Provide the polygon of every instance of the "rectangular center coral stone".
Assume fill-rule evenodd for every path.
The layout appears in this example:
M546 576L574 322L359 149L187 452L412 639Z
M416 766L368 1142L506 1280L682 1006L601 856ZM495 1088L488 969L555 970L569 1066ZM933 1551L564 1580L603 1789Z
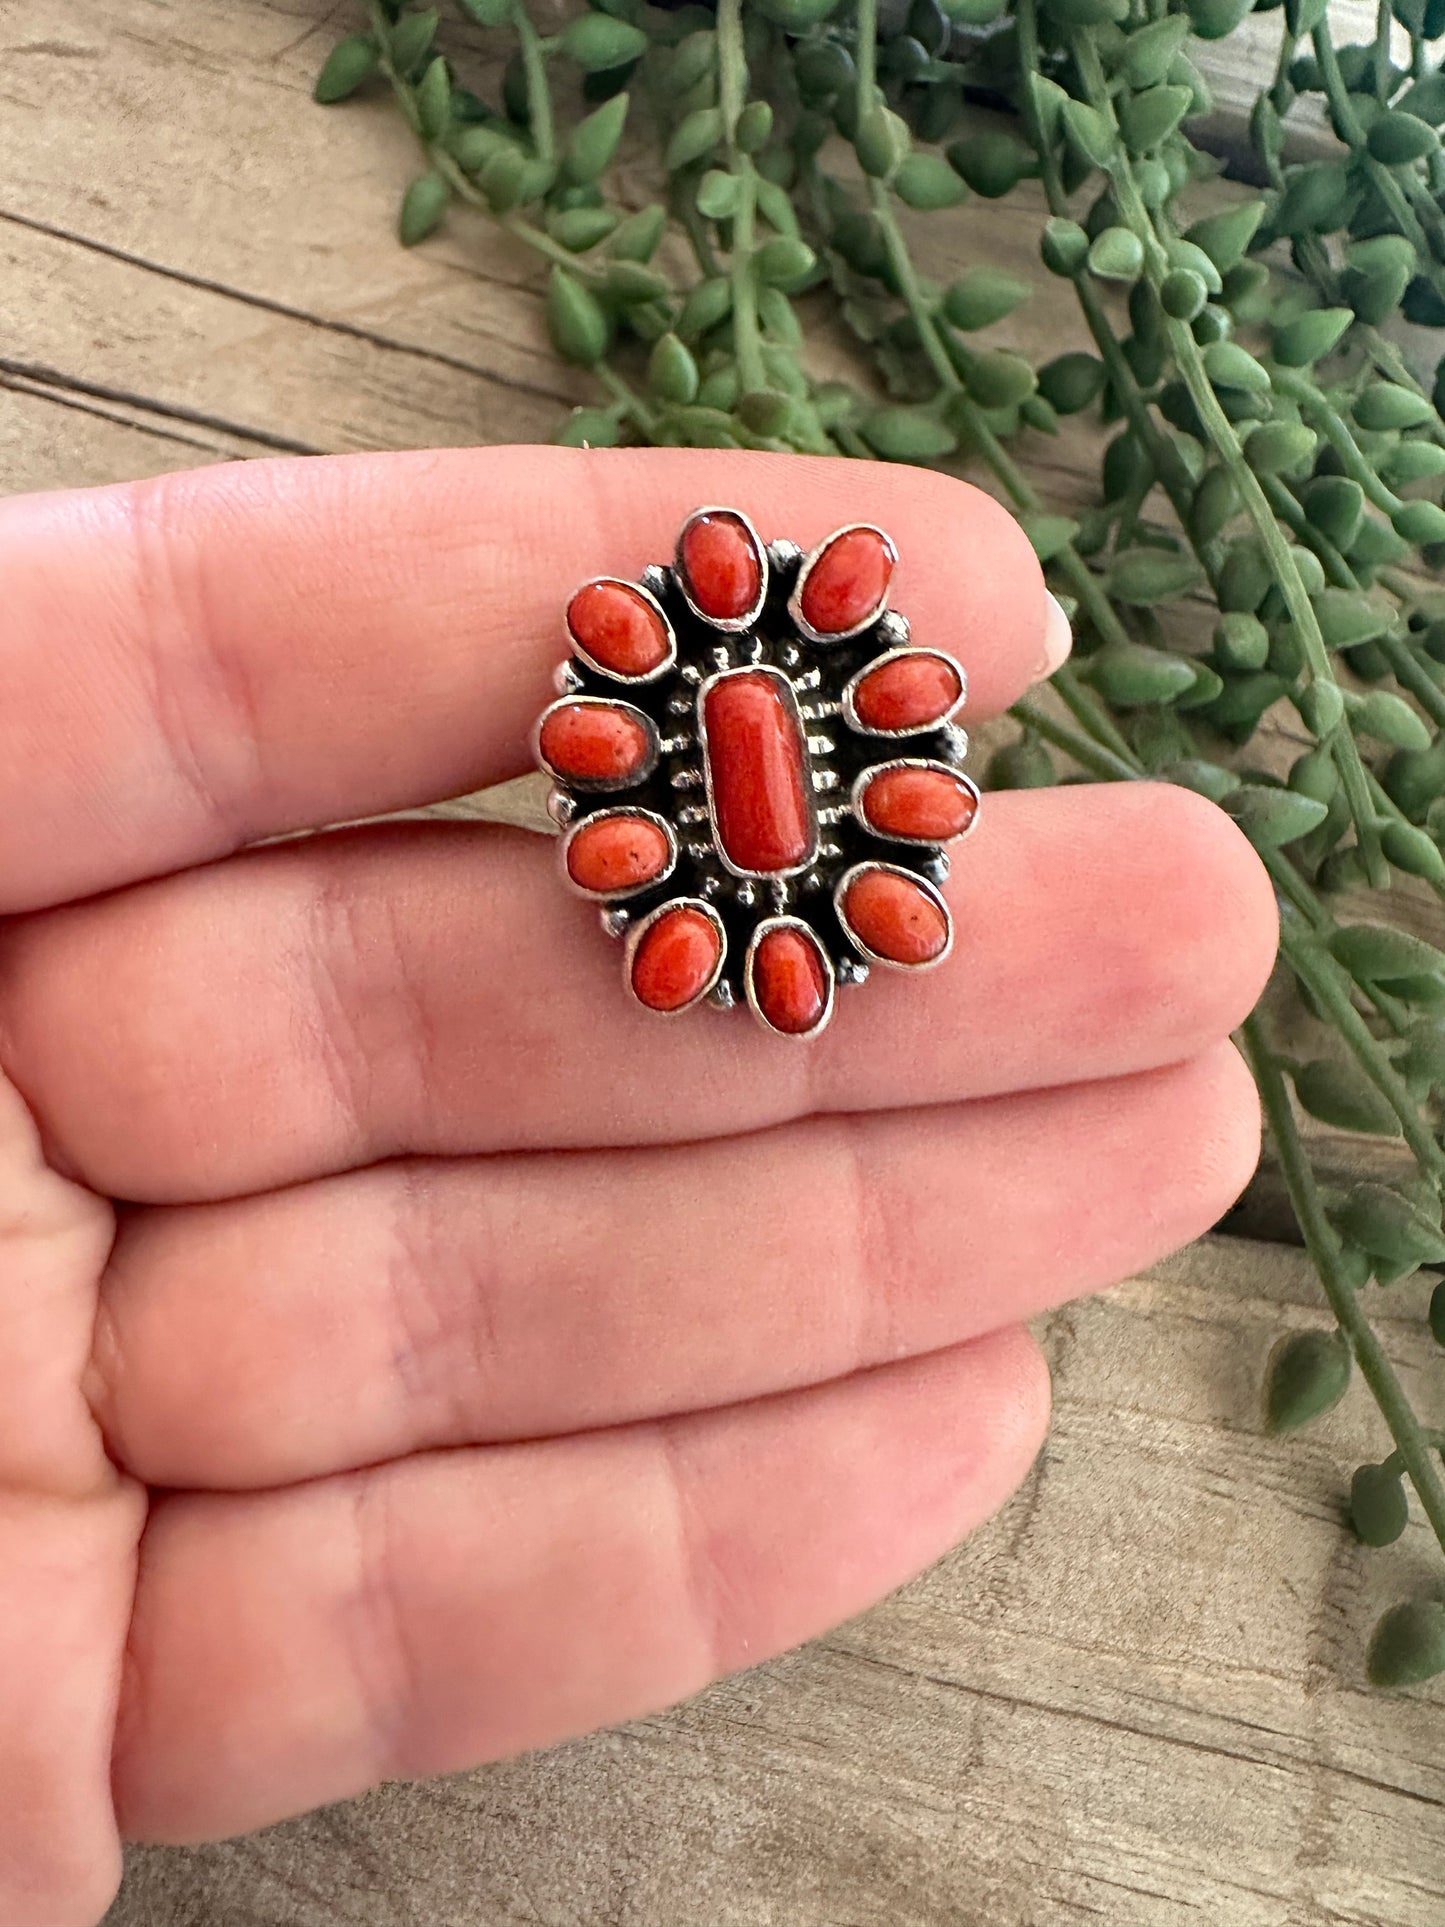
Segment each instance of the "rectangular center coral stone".
M721 855L734 871L762 876L792 871L806 864L815 853L817 836L809 761L802 719L790 681L777 671L756 667L723 673L706 686L701 696L701 719L707 781L715 832Z

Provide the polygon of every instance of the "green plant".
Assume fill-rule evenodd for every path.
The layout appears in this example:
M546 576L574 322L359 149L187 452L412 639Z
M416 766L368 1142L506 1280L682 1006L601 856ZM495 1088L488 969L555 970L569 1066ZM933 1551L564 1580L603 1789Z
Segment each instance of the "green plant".
M459 0L458 12L486 32L464 57L437 49L438 13L369 0L366 26L332 50L316 90L329 103L379 79L416 133L424 164L401 198L400 239L419 243L460 203L476 208L550 263L546 321L559 356L591 372L598 395L562 428L562 441L788 449L982 468L1017 512L1075 619L1079 649L1053 684L1059 707L1030 696L987 773L995 787L1056 782L1059 755L1092 777L1173 779L1221 802L1261 851L1283 906L1282 954L1320 1042L1307 1060L1286 1054L1261 1011L1242 1031L1291 1198L1337 1328L1285 1338L1267 1369L1266 1423L1285 1431L1329 1409L1359 1370L1392 1436L1388 1457L1355 1473L1349 1513L1362 1541L1384 1545L1405 1528L1407 1482L1445 1552L1441 1440L1415 1414L1370 1322L1374 1293L1445 1258L1438 1100L1445 1083L1445 952L1388 925L1356 894L1406 886L1445 899L1445 603L1428 573L1445 555L1445 368L1418 373L1381 324L1445 327L1445 72L1429 51L1445 33L1445 0L1382 0L1373 42L1336 48L1321 0L1284 0L1279 61L1250 118L1257 191L1189 218L1220 163L1191 137L1211 98L1188 47L1239 27L1242 0L891 0L731 0L661 11L640 0L608 0L544 35L523 0ZM1027 285L986 263L939 287L918 270L906 232L911 215L1012 193L1027 180L1045 268L1071 289L1092 345L1041 366L977 337L1028 298ZM1409 1179L1331 1191L1306 1156L1297 1110L1346 1128L1400 1136L1416 1165ZM1053 509L1028 473L1037 441L1083 410L1111 426L1095 504L1072 516ZM1370 1644L1371 1677L1400 1684L1445 1671L1445 1606L1420 1600L1391 1609ZM798 298L852 331L866 375L854 386L810 371ZM622 202L614 160L627 132L653 148L661 198L635 209ZM1335 146L1287 158L1289 113L1303 95L1323 100ZM1296 737L1287 774L1242 756L1269 716L1260 746ZM506 61L492 98L463 81L500 48ZM1431 1330L1445 1346L1445 1283L1432 1300ZM973 104L983 96L1012 108L1008 124Z

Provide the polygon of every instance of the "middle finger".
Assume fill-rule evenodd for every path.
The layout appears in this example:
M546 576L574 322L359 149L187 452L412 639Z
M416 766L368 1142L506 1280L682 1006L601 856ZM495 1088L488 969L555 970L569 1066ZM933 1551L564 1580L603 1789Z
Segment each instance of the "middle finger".
M886 971L842 998L830 1031L802 1047L765 1034L743 1014L699 1010L665 1023L621 995L617 959L586 908L560 890L539 840L452 825L396 826L289 844L14 922L0 936L0 1056L37 1117L52 1161L116 1198L168 1203L240 1195L398 1156L653 1143L743 1132L811 1113L928 1104L1129 1073L1184 1059L1227 1032L1251 1008L1273 957L1274 909L1266 876L1243 837L1215 806L1172 786L1119 785L997 795L948 888L959 935L949 963L914 981Z

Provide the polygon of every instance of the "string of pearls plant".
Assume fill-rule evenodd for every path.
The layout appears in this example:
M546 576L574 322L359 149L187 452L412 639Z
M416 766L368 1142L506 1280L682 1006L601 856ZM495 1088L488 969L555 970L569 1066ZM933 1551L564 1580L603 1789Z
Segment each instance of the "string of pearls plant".
M1280 1340L1265 1373L1267 1425L1289 1431L1336 1404L1356 1370L1378 1406L1391 1449L1354 1472L1347 1510L1360 1540L1382 1547L1406 1529L1410 1490L1445 1555L1442 1439L1413 1410L1371 1322L1381 1291L1445 1259L1440 1098L1445 1089L1445 952L1390 923L1371 895L1403 885L1445 899L1445 598L1431 577L1445 557L1445 374L1411 364L1385 326L1445 327L1444 0L1382 0L1372 41L1336 47L1323 0L1284 0L1279 57L1249 121L1255 193L1191 219L1190 201L1221 165L1195 138L1212 104L1190 46L1237 30L1251 0L722 0L661 10L641 0L606 0L543 33L522 0L458 0L451 22L399 0L366 0L366 22L332 49L316 85L323 104L388 87L421 149L398 215L402 243L423 242L458 204L478 210L549 263L546 322L558 356L591 372L597 395L561 428L562 442L788 449L982 469L1019 515L1076 623L1078 652L1053 685L1063 709L1028 698L986 778L995 787L1051 784L1064 768L1108 780L1169 779L1207 794L1233 815L1267 862L1283 907L1282 948L1316 1048L1292 1056L1257 1011L1242 1032L1300 1230L1337 1323ZM984 262L942 287L918 270L898 215L1009 195L1026 180L1044 266L1071 290L1092 346L1042 365L975 339L1028 299L1024 281ZM1377 1683L1403 1685L1445 1672L1445 1600L1405 1598L1374 1627L1367 1662ZM1053 509L1029 472L1064 417L1089 411L1111 427L1093 507L1070 516ZM1411 1175L1334 1190L1314 1172L1298 1113L1403 1140ZM832 308L871 366L872 392L812 371L796 298ZM656 154L657 200L625 206L615 163L623 138ZM1291 112L1305 95L1322 101L1334 145L1293 160ZM1299 739L1288 775L1250 763L1248 745L1268 714L1271 740ZM1430 1300L1431 1331L1445 1347L1445 1281ZM1214 624L1207 647L1183 612L1204 603Z

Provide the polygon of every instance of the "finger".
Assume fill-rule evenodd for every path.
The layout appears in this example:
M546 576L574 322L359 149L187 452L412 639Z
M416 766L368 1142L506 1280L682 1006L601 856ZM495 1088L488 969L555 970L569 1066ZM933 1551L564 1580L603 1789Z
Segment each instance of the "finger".
M120 1875L120 1852L109 1789L110 1740L144 1508L142 1492L112 1466L80 1388L112 1225L109 1207L46 1170L33 1124L12 1088L0 1079L0 1814L0 1919L9 1927L48 1927L97 1919L108 1905Z
M557 888L547 853L533 841L454 826L400 827L274 848L219 867L13 924L0 935L0 1035L7 1064L44 1123L52 1155L111 1195L166 1202L245 1193L392 1156L649 1142L731 1134L810 1113L923 1104L1127 1073L1190 1056L1237 1024L1256 998L1273 956L1274 912L1266 876L1241 835L1216 808L1180 788L1117 786L1000 795L949 888L960 929L946 966L916 979L880 971L861 993L845 992L829 1032L801 1047L765 1034L743 1014L698 1010L670 1023L638 1008L618 991L618 961L587 911Z
M269 1487L432 1448L546 1436L738 1402L966 1341L1139 1270L1208 1229L1238 1196L1257 1161L1260 1116L1253 1082L1227 1041L1189 1064L1129 1079L921 1112L810 1121L743 1138L638 1152L396 1164L237 1203L137 1213L126 1223L103 1287L91 1397L115 1457L137 1476L163 1487Z
M1010 1331L965 1348L761 1403L566 1440L427 1455L373 1471L252 1496L179 1496L160 1502L147 1535L114 1768L122 1830L132 1837L180 1840L245 1830L388 1778L454 1770L656 1709L828 1627L916 1572L995 1509L1023 1475L1043 1435L1048 1379L1030 1339Z
M609 452L506 448L243 464L97 491L18 498L0 506L0 577L6 584L5 699L0 721L0 912L51 903L209 858L271 833L417 804L518 773L563 646L562 602L574 584L596 573L629 574L670 555L679 524L699 502L732 502L752 514L765 540L783 534L808 544L864 512L890 530L900 549L895 601L922 640L957 649L971 675L971 714L1002 709L1040 668L1047 614L1039 566L1016 523L977 489L924 470L814 458L673 450Z

